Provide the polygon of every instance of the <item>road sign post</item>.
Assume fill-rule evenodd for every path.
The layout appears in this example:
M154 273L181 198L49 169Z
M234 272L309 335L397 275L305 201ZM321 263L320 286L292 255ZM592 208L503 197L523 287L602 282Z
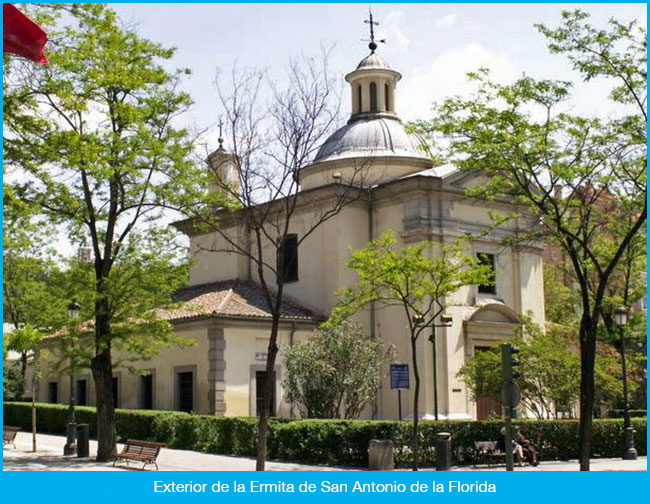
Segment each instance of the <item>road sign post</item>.
M398 404L399 420L402 420L401 391L403 389L409 389L409 368L408 364L390 364L391 389L397 389L398 393Z

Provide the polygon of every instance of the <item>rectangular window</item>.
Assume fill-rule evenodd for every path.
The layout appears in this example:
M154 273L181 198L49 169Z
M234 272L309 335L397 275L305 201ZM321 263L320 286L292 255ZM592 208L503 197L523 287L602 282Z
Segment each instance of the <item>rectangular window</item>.
M49 382L48 385L48 402L53 404L58 403L58 382Z
M75 385L75 405L86 406L87 404L87 379L77 379Z
M115 408L119 408L119 401L120 397L119 390L119 378L115 376L112 379L112 392L113 404Z
M285 282L294 282L298 281L298 240L296 234L288 234L284 239L278 251L277 263L278 279L283 276Z
M178 407L178 411L190 412L194 410L194 373L191 371L177 372Z
M267 374L263 371L257 371L255 375L256 381L256 415L260 416L264 403L264 393L263 389L264 383L264 378ZM269 411L269 416L275 416L275 373L273 373L273 380L271 401Z
M152 373L147 375L140 375L140 409L153 409L153 377Z
M487 253L478 253L477 257L480 263L487 266L491 269L490 282L491 283L481 284L478 285L478 292L481 293L492 294L496 294L495 271L495 255Z

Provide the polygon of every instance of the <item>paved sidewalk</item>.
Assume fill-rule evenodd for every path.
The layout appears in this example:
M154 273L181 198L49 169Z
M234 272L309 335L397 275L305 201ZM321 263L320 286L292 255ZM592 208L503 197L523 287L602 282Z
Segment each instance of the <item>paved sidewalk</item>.
M31 434L19 431L16 441L16 449L9 447L3 448L3 470L8 471L16 470L23 471L58 470L62 471L81 470L104 471L117 471L130 470L123 464L114 468L111 463L94 462L96 451L96 441L90 440L90 450L91 458L62 457L65 436L38 434L37 439L38 453L31 453ZM254 458L207 454L198 452L165 448L161 452L157 462L161 471L253 471L255 467ZM620 459L592 459L590 468L595 471L647 471L647 457L640 457L635 461L627 461ZM329 471L354 470L358 468L349 468L309 465L285 462L267 462L266 466L269 471ZM579 471L578 460L541 462L538 467L515 467L515 471ZM453 471L504 471L506 467L500 466L487 468L483 466L476 468L469 466L452 468ZM139 466L131 465L131 471ZM155 469L153 465L146 470Z
M623 460L620 458L613 458L591 459L590 466L590 470L595 471L647 471L647 457L643 456L633 461ZM579 460L571 460L569 461L544 461L535 467L528 465L521 467L515 466L513 471L530 471L534 472L541 471L579 471ZM471 471L475 470L486 471L505 471L505 465L490 467L481 466L477 468L471 466L463 467L455 467L451 470L458 471Z
M90 440L90 458L63 457L62 453L66 440L64 436L37 434L37 453L31 452L31 433L19 432L16 439L16 449L9 447L3 448L3 470L8 471L16 470L21 471L59 470L64 471L78 470L109 471L137 470L142 464L131 464L130 468L119 462L117 467L112 467L112 462L98 462L94 460L97 448L96 441ZM186 450L179 450L166 448L161 451L157 461L160 471L255 471L255 458L242 457L208 454ZM283 462L267 462L266 466L269 471L310 471L343 470L339 468ZM155 470L155 466L149 465L146 470ZM118 450L123 447L119 443Z

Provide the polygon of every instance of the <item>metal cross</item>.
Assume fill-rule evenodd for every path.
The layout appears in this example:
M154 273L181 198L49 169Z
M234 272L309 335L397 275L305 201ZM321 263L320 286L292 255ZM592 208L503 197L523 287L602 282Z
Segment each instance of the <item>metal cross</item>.
M219 139L218 137L219 147L221 149L223 149L223 141L222 134L223 120L220 118L218 125L219 127Z
M379 23L373 20L373 17L371 9L369 7L369 20L364 20L364 24L365 23L370 25L370 43L374 43L375 38L374 37L374 26L378 26L380 24Z
M370 39L362 39L370 42L369 47L373 54L378 47L376 41L375 43L374 27L380 24L378 22L374 21L371 9L369 7L369 20L364 20L364 24L365 23L370 25ZM385 43L387 41L384 39L377 41L381 43Z

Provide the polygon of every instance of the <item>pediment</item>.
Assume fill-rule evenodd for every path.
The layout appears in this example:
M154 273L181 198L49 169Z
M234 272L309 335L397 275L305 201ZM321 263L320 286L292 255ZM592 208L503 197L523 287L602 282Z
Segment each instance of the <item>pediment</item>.
M487 184L489 178L483 174L477 171L456 171L443 179L444 186L445 185L460 189L466 189Z

